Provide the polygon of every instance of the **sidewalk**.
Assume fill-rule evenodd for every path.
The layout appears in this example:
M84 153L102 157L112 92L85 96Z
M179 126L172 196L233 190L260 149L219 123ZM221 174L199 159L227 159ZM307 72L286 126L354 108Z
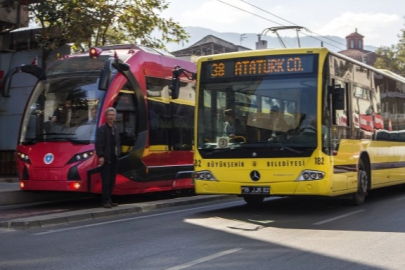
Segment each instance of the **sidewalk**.
M2 221L0 221L0 228L6 228L21 229L39 227L62 224L70 224L70 223L120 215L143 212L179 206L189 205L213 201L232 199L236 196L222 195L197 195L199 196L184 197L141 203L123 204L110 209L100 208L100 207L88 209L77 210L60 213L33 216ZM19 180L15 177L0 177L0 206L15 205L28 203L45 202L51 202L63 199L69 199L82 198L89 194L75 193L41 192L20 191L19 186Z
M142 203L125 204L109 209L99 207L97 208L79 210L61 213L35 216L4 221L0 221L0 228L25 229L29 228L42 227L61 224L68 224L81 221L86 221L101 218L136 213L145 212L172 207L196 204L213 201L234 199L237 196L221 195L197 195L199 196L177 198L157 201Z
M4 190L19 190L19 181L17 177L15 176L0 176L0 192Z

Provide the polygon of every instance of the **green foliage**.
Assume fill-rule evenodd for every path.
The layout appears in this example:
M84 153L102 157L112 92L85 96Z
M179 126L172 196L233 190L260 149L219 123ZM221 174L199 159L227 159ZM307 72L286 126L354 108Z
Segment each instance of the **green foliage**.
M386 69L405 77L405 29L401 29L402 34L398 35L399 41L397 45L391 45L391 47L382 47L378 48L376 52L377 56L377 60L374 64L374 67L381 69Z
M14 9L16 8L18 4L16 0L2 0L4 1L0 1L0 8L6 8L9 13L10 9Z
M29 8L33 15L33 20L40 24L43 30L41 35L37 37L42 47L47 50L51 50L65 42L74 44L73 48L80 50L93 46L98 46L121 43L134 43L146 46L165 49L165 43L170 42L180 43L188 40L188 35L182 27L171 19L167 19L160 17L160 13L168 8L168 4L163 0L101 0L97 1L89 0L48 0L33 4ZM160 32L161 38L153 38L152 33Z

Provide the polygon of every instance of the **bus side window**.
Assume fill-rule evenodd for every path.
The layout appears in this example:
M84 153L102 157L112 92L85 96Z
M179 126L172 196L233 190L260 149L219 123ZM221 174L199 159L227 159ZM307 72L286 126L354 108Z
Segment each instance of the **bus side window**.
M348 127L350 121L348 113L348 88L346 83L336 80L334 80L334 85L333 83L332 91L336 88L343 88L343 94L344 92L343 101L343 109L335 109L334 107L333 116L333 124L339 126ZM334 95L333 98L337 98Z

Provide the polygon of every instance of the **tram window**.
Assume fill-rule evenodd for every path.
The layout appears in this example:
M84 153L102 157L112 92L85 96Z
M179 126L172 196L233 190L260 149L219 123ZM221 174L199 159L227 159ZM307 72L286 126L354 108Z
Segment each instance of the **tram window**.
M169 137L171 125L171 122L169 110L169 105L165 103L151 100L148 100L149 120L149 145L157 145L164 146L166 150L169 150Z
M188 106L174 103L172 103L173 132L173 150L192 150L193 140L194 113L194 109L192 106Z
M146 77L146 87L147 97L163 97L168 98L169 95L168 90L168 86L170 83L170 81L165 79L158 78L152 77Z
M118 128L120 136L121 142L121 155L127 155L132 149L135 141L136 133L135 127L136 127L135 101L135 97L132 91L121 90L114 104L114 106L117 111L116 124Z

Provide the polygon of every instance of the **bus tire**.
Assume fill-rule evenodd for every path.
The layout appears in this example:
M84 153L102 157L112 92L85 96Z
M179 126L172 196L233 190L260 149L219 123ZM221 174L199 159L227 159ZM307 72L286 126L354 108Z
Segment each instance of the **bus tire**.
M243 198L248 205L252 206L256 206L261 205L264 199L264 196L256 195L244 195Z
M358 186L358 190L352 196L352 205L357 206L363 205L365 200L365 198L368 192L369 184L370 181L369 176L363 161L361 160L360 159L359 165L358 176L358 180L357 182Z

